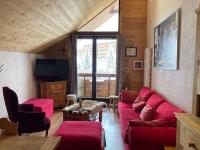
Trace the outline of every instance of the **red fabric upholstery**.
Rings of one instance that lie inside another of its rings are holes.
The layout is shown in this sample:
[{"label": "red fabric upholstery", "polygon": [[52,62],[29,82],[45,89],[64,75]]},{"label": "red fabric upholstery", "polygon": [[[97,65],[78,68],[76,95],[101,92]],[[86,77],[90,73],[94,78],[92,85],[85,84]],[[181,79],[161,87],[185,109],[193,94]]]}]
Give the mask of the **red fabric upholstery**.
[{"label": "red fabric upholstery", "polygon": [[130,127],[135,127],[136,125],[136,127],[140,126],[141,127],[146,127],[144,126],[149,127],[159,127],[168,126],[168,122],[165,120],[158,120],[146,121],[148,122],[141,120],[132,120],[130,121],[129,122],[129,127],[132,126]]},{"label": "red fabric upholstery", "polygon": [[137,96],[136,92],[132,91],[128,91],[122,90],[121,93],[121,101],[129,103],[131,103],[135,100]]},{"label": "red fabric upholstery", "polygon": [[144,101],[147,101],[150,96],[152,95],[153,91],[148,87],[144,87],[140,90],[139,95]]},{"label": "red fabric upholstery", "polygon": [[[175,145],[176,137],[176,130],[175,126],[176,122],[176,119],[174,115],[174,112],[183,112],[182,110],[173,105],[168,102],[161,96],[156,92],[152,92],[152,90],[148,88],[144,87],[139,93],[143,96],[148,95],[147,93],[150,93],[147,100],[146,99],[147,104],[153,107],[155,111],[154,117],[152,121],[149,121],[150,125],[151,126],[144,126],[138,127],[135,125],[131,126],[133,127],[128,127],[129,123],[129,121],[134,120],[138,120],[138,122],[141,122],[140,115],[140,113],[132,110],[131,105],[131,104],[120,101],[118,105],[118,106],[120,121],[121,130],[125,145],[125,149],[128,150],[164,150],[163,145]],[[127,144],[126,142],[126,138],[128,142]]]},{"label": "red fabric upholstery", "polygon": [[118,108],[121,108],[119,109],[124,108],[132,109],[132,103],[126,103],[119,101],[118,104]]},{"label": "red fabric upholstery", "polygon": [[125,136],[127,129],[129,121],[132,120],[139,119],[140,121],[139,113],[137,112],[135,112],[131,109],[123,108],[125,109],[120,108],[122,109],[119,109],[120,119],[120,123],[122,135],[123,139],[125,139]]},{"label": "red fabric upholstery", "polygon": [[56,132],[55,135],[56,136],[61,136],[61,141],[59,145],[57,150],[68,150],[66,149],[73,150],[101,150],[102,148],[101,140],[102,138],[102,128],[101,123],[97,122],[85,121],[64,121]]},{"label": "red fabric upholstery", "polygon": [[168,102],[165,102],[163,103],[157,108],[155,116],[155,119],[164,119],[169,121],[169,126],[177,127],[176,126],[176,120],[174,112],[185,112],[179,108],[175,107],[175,106]]},{"label": "red fabric upholstery", "polygon": [[145,107],[146,103],[145,101],[140,101],[142,102],[134,103],[132,105],[133,111],[140,112],[141,112],[141,110]]},{"label": "red fabric upholstery", "polygon": [[129,149],[132,150],[163,150],[163,145],[175,145],[176,141],[176,128],[172,127],[130,127],[129,130]]},{"label": "red fabric upholstery", "polygon": [[24,104],[33,104],[34,106],[34,111],[37,112],[45,112],[46,117],[48,117],[48,118],[52,116],[54,111],[53,108],[53,99],[39,99],[35,98],[37,99],[30,99],[24,102]]},{"label": "red fabric upholstery", "polygon": [[141,120],[145,121],[149,121],[153,120],[155,113],[154,107],[153,109],[150,105],[146,105],[142,110],[140,114],[140,116]]},{"label": "red fabric upholstery", "polygon": [[155,110],[161,103],[165,102],[164,98],[157,93],[153,92],[155,93],[148,99],[147,104],[154,108]]}]

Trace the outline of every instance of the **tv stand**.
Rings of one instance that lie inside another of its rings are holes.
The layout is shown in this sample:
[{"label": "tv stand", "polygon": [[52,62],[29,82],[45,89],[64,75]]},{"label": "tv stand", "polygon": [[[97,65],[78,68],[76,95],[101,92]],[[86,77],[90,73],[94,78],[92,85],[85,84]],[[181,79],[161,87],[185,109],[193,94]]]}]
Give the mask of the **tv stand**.
[{"label": "tv stand", "polygon": [[67,93],[67,81],[56,81],[54,82],[41,82],[40,84],[40,88],[41,98],[52,98],[54,101],[54,108],[63,107],[65,103],[65,97]]}]

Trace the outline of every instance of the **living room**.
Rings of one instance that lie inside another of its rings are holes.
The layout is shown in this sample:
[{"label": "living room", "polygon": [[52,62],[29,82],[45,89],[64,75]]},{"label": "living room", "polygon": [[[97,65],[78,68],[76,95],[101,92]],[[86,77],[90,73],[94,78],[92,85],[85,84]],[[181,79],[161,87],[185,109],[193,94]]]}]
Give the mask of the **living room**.
[{"label": "living room", "polygon": [[[102,94],[119,96],[120,90],[133,90],[138,93],[142,87],[147,86],[154,90],[176,107],[195,116],[199,116],[199,108],[198,86],[199,82],[197,72],[198,74],[199,28],[199,0],[182,0],[174,1],[170,0],[166,1],[158,0],[119,0],[119,31],[111,33],[118,39],[119,34],[121,41],[120,50],[122,58],[116,57],[120,61],[122,66],[118,67],[119,61],[116,65],[116,72],[121,75],[121,84],[114,84],[119,92],[109,94],[101,91]],[[40,98],[40,90],[36,75],[36,59],[67,59],[70,63],[74,60],[71,51],[74,47],[71,41],[80,29],[86,30],[88,26],[93,25],[93,21],[110,7],[110,6],[117,1],[113,0],[93,1],[88,0],[72,2],[67,0],[57,2],[56,0],[38,1],[31,0],[27,1],[8,0],[0,2],[1,25],[0,46],[0,81],[1,89],[6,86],[16,92],[20,105],[30,98]],[[179,10],[180,19],[178,26],[177,49],[176,68],[164,68],[155,66],[155,30],[173,14]],[[119,149],[124,149],[126,143],[121,135],[121,126],[117,108],[103,111],[102,124],[105,131],[106,150]],[[62,111],[57,113],[58,109],[53,110],[55,114],[50,118],[51,124],[48,137],[52,136],[63,121],[62,109],[58,108]],[[7,110],[4,101],[3,90],[0,94],[0,118],[4,117],[8,118]],[[77,81],[73,80],[70,77],[67,82],[68,94],[75,93],[76,85]],[[191,147],[194,147],[195,140],[190,142],[185,138],[185,143],[189,142]],[[134,56],[128,56],[128,49],[134,51]],[[142,67],[138,69],[133,69],[138,61]],[[108,84],[109,80],[103,83],[95,83],[104,87]],[[146,58],[146,50],[152,51],[150,56]],[[164,145],[175,146],[174,140],[172,145],[167,143],[162,145],[162,149],[164,149]],[[125,149],[143,149],[130,146]],[[150,69],[144,67],[147,60]],[[44,138],[44,133],[42,132],[37,135]],[[119,77],[115,75],[113,80],[118,81]],[[92,94],[84,90],[87,96]],[[118,137],[120,138],[116,141],[111,138]],[[88,88],[91,92],[91,82]],[[109,98],[103,101],[109,103]],[[176,149],[183,149],[180,145]],[[91,81],[84,79],[85,83]],[[199,133],[199,125],[196,132]],[[30,136],[25,134],[21,136]],[[100,73],[107,77],[104,73]]]}]

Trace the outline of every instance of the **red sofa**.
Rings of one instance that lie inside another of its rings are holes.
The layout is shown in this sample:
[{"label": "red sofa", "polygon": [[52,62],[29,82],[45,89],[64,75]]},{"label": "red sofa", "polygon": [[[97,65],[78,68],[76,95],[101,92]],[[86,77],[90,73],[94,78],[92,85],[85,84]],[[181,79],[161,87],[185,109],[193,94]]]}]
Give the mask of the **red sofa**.
[{"label": "red sofa", "polygon": [[[163,146],[166,145],[175,145],[176,141],[176,119],[174,113],[175,112],[183,112],[181,109],[173,105],[160,95],[156,92],[147,87],[143,87],[140,91],[138,95],[133,95],[133,101],[138,96],[142,97],[146,99],[146,103],[151,106],[155,109],[155,113],[153,119],[154,120],[165,120],[167,125],[165,126],[154,126],[132,125],[131,121],[137,120],[141,120],[140,117],[140,112],[137,112],[133,110],[131,101],[129,102],[128,103],[127,98],[131,98],[130,94],[126,95],[127,94],[122,94],[119,101],[118,106],[119,114],[120,118],[120,122],[122,134],[124,141],[126,150],[164,150]],[[127,100],[122,100],[125,99]]]}]

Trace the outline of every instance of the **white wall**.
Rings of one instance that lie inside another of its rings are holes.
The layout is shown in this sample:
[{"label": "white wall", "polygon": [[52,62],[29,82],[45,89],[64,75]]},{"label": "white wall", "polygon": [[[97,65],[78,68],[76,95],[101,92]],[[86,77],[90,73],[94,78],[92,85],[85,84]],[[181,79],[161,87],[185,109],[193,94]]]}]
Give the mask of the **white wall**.
[{"label": "white wall", "polygon": [[193,111],[192,110],[193,88],[194,64],[195,55],[196,33],[197,16],[195,13],[195,9],[198,8],[198,4],[199,0],[149,0],[148,5],[147,36],[147,47],[153,48],[153,43],[154,35],[153,33],[154,27],[158,25],[179,8],[183,9],[182,10],[181,30],[180,41],[180,59],[179,63],[180,69],[178,70],[165,70],[161,69],[153,68],[152,73],[152,87],[158,91],[163,95],[168,98],[171,102],[189,112]]},{"label": "white wall", "polygon": [[4,64],[2,73],[1,71],[0,74],[0,117],[8,116],[7,115],[7,113],[4,102],[2,88],[3,86],[7,86],[11,88],[17,93],[19,100],[20,104],[21,103],[25,100],[34,97],[36,97],[36,82],[34,76],[34,72],[33,74],[34,69],[35,59],[40,55],[21,53],[4,51],[0,51],[0,65]]}]

